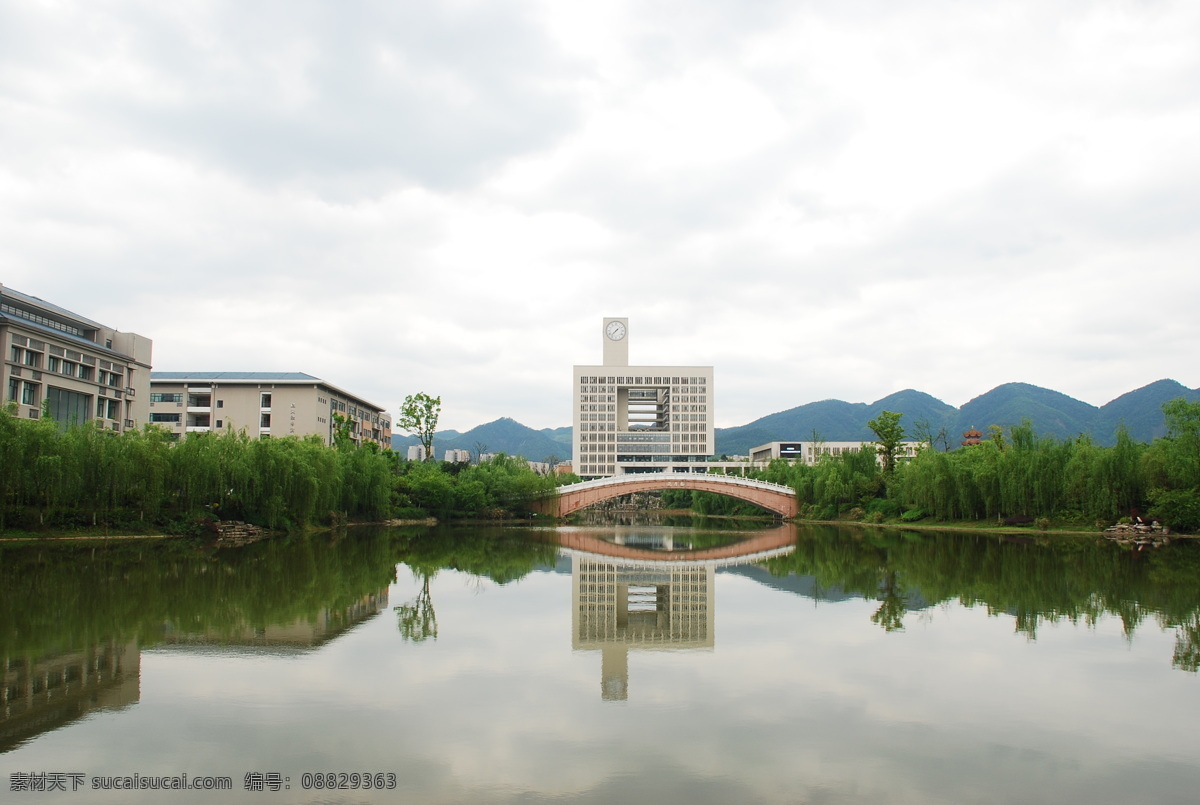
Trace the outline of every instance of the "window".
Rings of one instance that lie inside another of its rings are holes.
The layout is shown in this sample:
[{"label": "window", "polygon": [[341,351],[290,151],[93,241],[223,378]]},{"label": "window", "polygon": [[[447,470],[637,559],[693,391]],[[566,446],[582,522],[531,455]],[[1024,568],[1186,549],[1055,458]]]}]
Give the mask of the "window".
[{"label": "window", "polygon": [[219,398],[216,402],[216,407],[219,408],[223,408],[223,400]]},{"label": "window", "polygon": [[14,402],[18,397],[20,386],[20,381],[15,378],[9,378],[8,393],[7,399]]},{"label": "window", "polygon": [[118,420],[121,418],[120,413],[120,402],[116,400],[107,400],[107,418],[113,420]]},{"label": "window", "polygon": [[222,429],[223,427],[223,420],[219,419],[217,419],[215,425],[216,429]]},{"label": "window", "polygon": [[84,394],[51,386],[47,390],[46,397],[51,417],[60,423],[64,427],[70,424],[82,424],[89,419],[92,409],[92,395]]},{"label": "window", "polygon": [[10,360],[15,363],[20,363],[22,359],[22,355],[23,351],[20,347],[12,346],[10,353]]},{"label": "window", "polygon": [[47,371],[55,373],[60,372],[60,358],[51,356],[47,358]]},{"label": "window", "polygon": [[272,405],[272,393],[262,393],[261,395],[260,408],[270,408]]},{"label": "window", "polygon": [[27,381],[23,383],[22,394],[22,404],[29,405],[38,405],[37,393],[38,386]]},{"label": "window", "polygon": [[36,368],[40,367],[41,363],[40,364],[41,354],[27,350],[26,349],[24,356],[24,361],[25,365]]},{"label": "window", "polygon": [[78,368],[77,364],[67,361],[63,361],[61,370],[61,374],[73,377],[77,372]]},{"label": "window", "polygon": [[182,415],[179,413],[151,413],[149,421],[156,423],[180,423]]},{"label": "window", "polygon": [[182,402],[182,394],[178,393],[150,393],[150,402],[154,403],[159,402],[172,402],[177,403]]},{"label": "window", "polygon": [[122,375],[114,372],[109,374],[109,385],[113,387],[121,387],[123,378]]},{"label": "window", "polygon": [[94,371],[93,367],[82,365],[78,366],[78,377],[80,380],[91,381],[94,375]]},{"label": "window", "polygon": [[271,426],[271,413],[262,413],[260,416],[260,428],[269,429]]}]

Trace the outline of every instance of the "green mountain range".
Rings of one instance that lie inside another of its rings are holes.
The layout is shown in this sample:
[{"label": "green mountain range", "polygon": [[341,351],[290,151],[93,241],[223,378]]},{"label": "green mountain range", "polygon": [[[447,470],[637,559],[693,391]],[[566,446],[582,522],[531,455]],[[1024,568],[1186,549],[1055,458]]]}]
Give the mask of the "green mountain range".
[{"label": "green mountain range", "polygon": [[[973,428],[986,434],[990,425],[1008,427],[1030,419],[1037,433],[1065,440],[1085,433],[1102,445],[1114,444],[1116,428],[1123,423],[1135,440],[1149,442],[1166,434],[1162,403],[1178,397],[1200,402],[1200,389],[1190,389],[1173,380],[1161,380],[1125,394],[1098,408],[1055,391],[1023,383],[1003,384],[955,408],[921,391],[902,390],[869,404],[829,400],[817,401],[763,417],[742,426],[716,430],[716,455],[747,455],[751,448],[772,441],[808,441],[816,437],[825,441],[868,441],[875,438],[866,423],[885,410],[903,413],[901,423],[911,438],[917,422],[926,421],[934,434],[944,428],[950,448],[957,447],[964,431]],[[564,460],[571,457],[571,427],[535,430],[506,417],[461,433],[449,430],[435,434],[435,453],[440,457],[449,448],[521,455],[535,462],[551,456]],[[414,436],[394,435],[393,447],[404,455],[409,445],[418,443]]]},{"label": "green mountain range", "polygon": [[903,413],[901,423],[911,439],[917,422],[926,421],[934,434],[944,428],[950,448],[959,446],[962,433],[972,428],[987,434],[990,425],[1011,426],[1029,420],[1038,434],[1065,440],[1085,433],[1100,445],[1113,445],[1117,427],[1123,423],[1135,440],[1149,442],[1166,434],[1162,403],[1181,396],[1191,401],[1200,400],[1200,390],[1192,390],[1173,380],[1161,380],[1125,394],[1099,408],[1058,392],[1024,383],[1007,383],[976,397],[957,409],[923,392],[906,389],[869,404],[828,400],[815,402],[770,415],[743,426],[716,430],[716,454],[745,455],[754,447],[772,441],[808,441],[815,435],[826,441],[874,440],[874,436],[866,423],[885,410]]}]

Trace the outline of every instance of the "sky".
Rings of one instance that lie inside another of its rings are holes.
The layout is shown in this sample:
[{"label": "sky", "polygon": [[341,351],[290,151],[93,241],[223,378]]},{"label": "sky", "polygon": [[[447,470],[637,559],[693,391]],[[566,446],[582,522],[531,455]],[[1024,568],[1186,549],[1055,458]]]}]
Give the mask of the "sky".
[{"label": "sky", "polygon": [[169,371],[305,371],[394,412],[416,391],[442,397],[441,427],[464,430],[506,416],[535,428],[570,425],[571,366],[600,363],[602,318],[629,317],[631,364],[714,365],[716,425],[727,428],[819,399],[869,402],[911,387],[957,406],[1005,382],[1031,382],[1097,405],[1164,377],[1200,387],[1200,4],[1187,0],[828,1],[718,0],[582,3],[541,0],[190,2],[0,0],[0,282],[115,328],[153,338],[154,369]]}]

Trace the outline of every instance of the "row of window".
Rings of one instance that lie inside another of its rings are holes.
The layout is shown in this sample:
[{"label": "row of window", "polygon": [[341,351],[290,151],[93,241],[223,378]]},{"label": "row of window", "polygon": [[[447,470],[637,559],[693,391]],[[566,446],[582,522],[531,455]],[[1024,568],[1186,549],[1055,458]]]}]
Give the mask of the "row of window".
[{"label": "row of window", "polygon": [[[693,396],[690,405],[685,398],[677,403],[671,403],[669,410],[673,412],[686,411],[706,411],[705,397],[701,396]],[[579,411],[617,411],[617,405],[601,402],[597,403],[580,402]],[[639,405],[632,401],[629,410],[636,413],[653,413],[655,405]]]},{"label": "row of window", "polygon": [[[174,413],[152,412],[149,419],[151,423],[172,424],[182,424],[182,413]],[[209,419],[208,414],[189,415],[188,425],[194,427],[208,427]],[[271,413],[261,413],[260,418],[260,428],[267,429],[271,428]],[[217,418],[215,426],[219,429],[223,427],[223,420]]]},{"label": "row of window", "polygon": [[[88,420],[92,396],[48,385],[46,392],[46,399],[49,403],[52,417],[62,422],[82,422]],[[41,384],[10,377],[8,387],[8,400],[30,406],[39,406],[43,403]],[[96,397],[95,418],[117,421],[121,419],[121,401],[102,397]]]},{"label": "row of window", "polygon": [[[94,367],[50,355],[46,359],[45,371],[90,382],[97,376]],[[10,355],[10,361],[38,370],[42,368],[42,353],[12,345]],[[98,384],[121,388],[123,384],[123,376],[115,372],[100,370],[98,378]]]},{"label": "row of window", "polygon": [[625,385],[638,384],[670,385],[691,384],[705,384],[710,381],[705,377],[686,377],[648,376],[642,377],[580,376],[579,383],[584,384],[592,384],[601,383]]},{"label": "row of window", "polygon": [[[206,408],[212,406],[212,395],[205,393],[190,393],[187,398],[188,406]],[[179,403],[183,401],[183,393],[167,393],[155,392],[150,394],[150,403],[157,403],[162,402],[169,403]],[[260,397],[260,408],[267,409],[272,407],[272,393],[263,393]],[[224,399],[216,399],[216,408],[223,408]]]},{"label": "row of window", "polygon": [[33,312],[4,303],[0,303],[0,312],[15,316],[50,328],[86,339],[92,340],[91,335],[94,331],[87,331],[83,329],[60,321],[54,320]]}]

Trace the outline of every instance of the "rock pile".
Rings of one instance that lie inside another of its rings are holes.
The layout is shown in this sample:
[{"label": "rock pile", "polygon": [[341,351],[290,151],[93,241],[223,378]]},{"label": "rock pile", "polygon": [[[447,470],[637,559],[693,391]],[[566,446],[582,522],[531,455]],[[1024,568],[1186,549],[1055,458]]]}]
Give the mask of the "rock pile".
[{"label": "rock pile", "polygon": [[217,543],[224,545],[244,545],[269,536],[270,532],[268,529],[239,521],[221,521],[216,523]]},{"label": "rock pile", "polygon": [[1156,521],[1147,523],[1139,518],[1135,522],[1127,523],[1119,523],[1108,528],[1104,532],[1106,537],[1124,545],[1135,545],[1139,550],[1147,547],[1158,547],[1169,544],[1169,530]]}]

